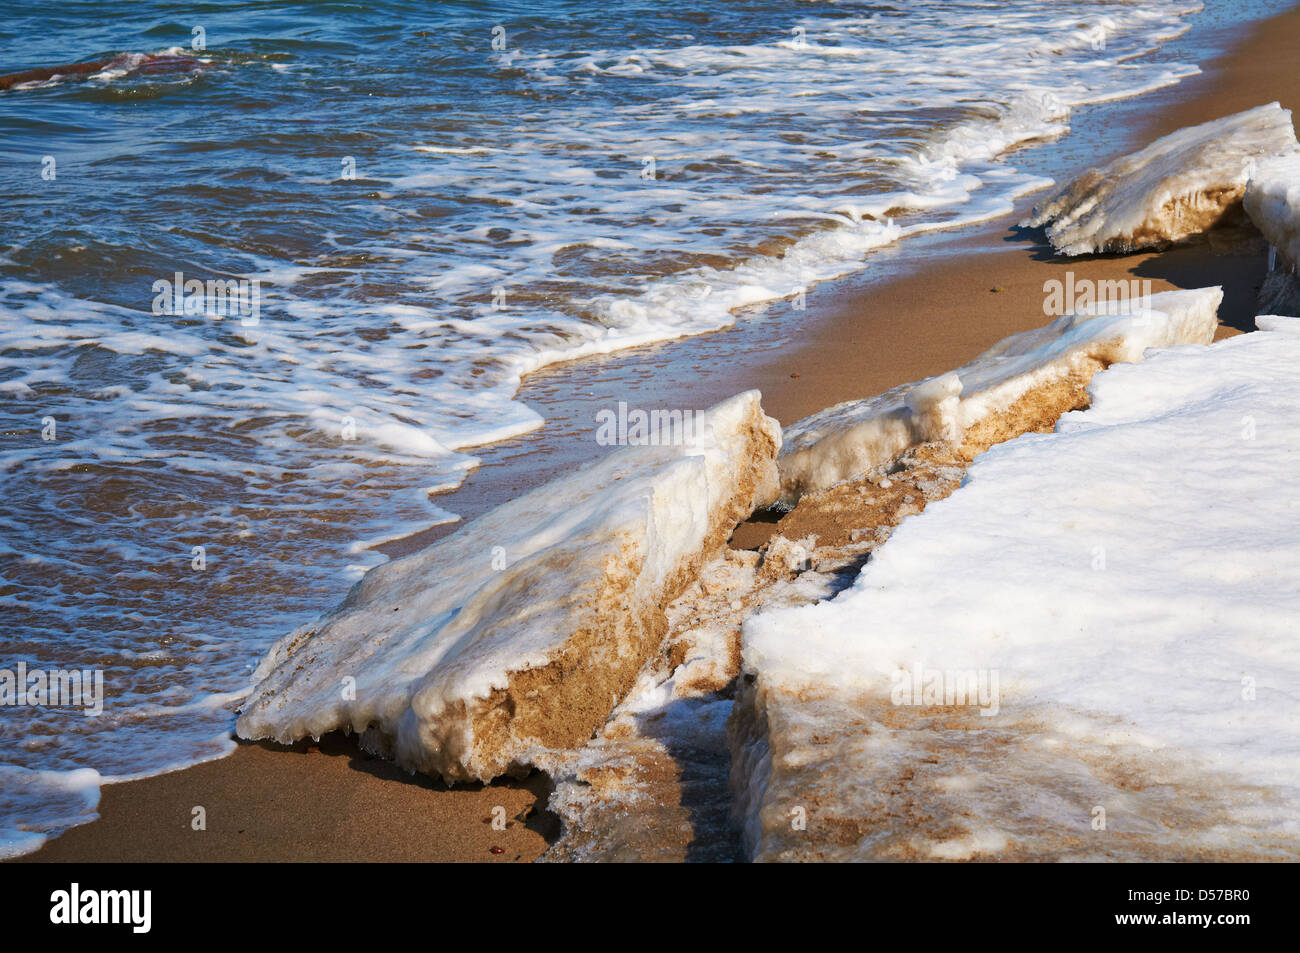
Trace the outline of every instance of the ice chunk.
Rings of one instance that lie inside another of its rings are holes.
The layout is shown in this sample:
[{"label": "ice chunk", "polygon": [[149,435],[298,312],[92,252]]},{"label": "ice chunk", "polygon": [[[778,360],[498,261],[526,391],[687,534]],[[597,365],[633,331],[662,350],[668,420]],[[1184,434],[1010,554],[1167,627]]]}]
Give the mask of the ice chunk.
[{"label": "ice chunk", "polygon": [[1182,130],[1160,139],[1140,151],[1088,172],[1056,193],[1021,224],[1032,227],[1047,225],[1047,237],[1057,252],[1070,256],[1101,252],[1125,252],[1177,242],[1208,230],[1240,205],[1253,165],[1260,160],[1299,150],[1289,111],[1274,103]]},{"label": "ice chunk", "polygon": [[745,622],[742,645],[745,679],[732,720],[733,779],[750,855],[760,859],[1295,859],[1300,853],[1300,642],[1300,507],[1292,490],[1300,438],[1300,319],[1260,318],[1261,330],[1210,345],[1156,351],[1137,365],[1117,365],[1092,379],[1090,409],[1066,415],[1052,434],[1028,434],[977,457],[962,488],[902,524],[865,567],[851,589],[820,605],[762,613]]},{"label": "ice chunk", "polygon": [[[1091,373],[1115,362],[1138,362],[1147,348],[1189,343],[1209,344],[1215,331],[1221,288],[1161,293],[1105,309],[1095,308],[1063,316],[1044,327],[1010,336],[958,370],[917,384],[904,385],[872,398],[838,404],[787,427],[779,463],[782,502],[790,506],[802,495],[883,470],[908,448],[927,441],[969,442],[978,450],[997,440],[1002,417],[1016,404],[1018,415],[1038,415],[1049,428],[1061,412],[1077,407]],[[1012,432],[1036,429],[1021,422]]]},{"label": "ice chunk", "polygon": [[1269,331],[1292,334],[1300,334],[1300,320],[1293,316],[1267,315],[1260,315],[1255,320],[1257,328],[1262,331]]},{"label": "ice chunk", "polygon": [[1274,250],[1275,260],[1262,288],[1259,303],[1262,310],[1300,314],[1300,191],[1300,154],[1266,160],[1259,163],[1251,176],[1245,195],[1244,202],[1247,213]]},{"label": "ice chunk", "polygon": [[1293,271],[1300,267],[1300,154],[1269,159],[1259,163],[1250,177],[1244,198],[1245,208],[1252,221],[1278,253],[1284,266]]},{"label": "ice chunk", "polygon": [[633,684],[641,665],[658,648],[666,630],[663,607],[690,582],[697,567],[722,547],[737,522],[774,497],[779,425],[762,413],[757,392],[744,393],[696,416],[695,440],[680,446],[635,446],[613,450],[602,460],[487,513],[460,531],[418,552],[369,571],[335,612],[284,637],[263,660],[237,726],[240,736],[286,742],[339,729],[364,733],[363,743],[409,768],[455,780],[488,779],[587,741]]}]

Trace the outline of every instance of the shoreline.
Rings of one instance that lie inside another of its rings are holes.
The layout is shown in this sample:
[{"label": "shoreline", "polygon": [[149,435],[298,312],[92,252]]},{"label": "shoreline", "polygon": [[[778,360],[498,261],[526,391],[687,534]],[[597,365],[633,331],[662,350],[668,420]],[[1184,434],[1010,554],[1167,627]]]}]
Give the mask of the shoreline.
[{"label": "shoreline", "polygon": [[[284,747],[243,742],[231,756],[155,777],[103,785],[98,820],[70,830],[17,861],[342,860],[532,861],[544,851],[554,823],[545,812],[546,779],[450,787],[366,756],[351,740],[329,735],[319,743]],[[1225,284],[1219,338],[1248,329],[1267,254],[1259,241],[1219,241],[1152,254],[1058,260],[1038,239],[1015,226],[1042,192],[1020,199],[1012,215],[933,237],[926,259],[882,280],[870,270],[833,286],[821,319],[738,378],[724,371],[709,382],[723,397],[750,388],[760,389],[766,412],[787,423],[844,400],[862,397],[954,368],[1009,334],[1044,324],[1042,283],[1071,271],[1094,280],[1150,279],[1153,292]],[[1172,131],[1275,100],[1290,109],[1300,108],[1300,80],[1285,67],[1300,53],[1300,7],[1263,22],[1224,55],[1168,92],[1174,102],[1132,134],[1139,145]],[[384,546],[389,555],[412,550],[462,524]],[[524,384],[521,400],[574,368],[561,366]],[[743,523],[733,546],[755,545],[764,528]],[[486,507],[518,489],[507,480],[482,495]],[[206,810],[207,831],[194,831],[190,819],[196,805]],[[503,806],[509,827],[495,831],[492,810]],[[1125,102],[1126,111],[1139,112],[1150,96]],[[1095,165],[1111,157],[1097,154],[1084,164]]]},{"label": "shoreline", "polygon": [[[1041,231],[1021,229],[1018,224],[1046,193],[1037,192],[1018,200],[1012,215],[938,236],[927,260],[881,282],[863,274],[833,289],[826,319],[809,328],[806,338],[762,368],[746,385],[763,391],[765,410],[783,422],[796,420],[841,401],[867,396],[955,368],[1010,334],[1038,327],[1050,319],[1042,312],[1044,281],[1065,279],[1067,271],[1096,281],[1150,279],[1152,292],[1225,285],[1218,338],[1254,329],[1256,294],[1267,268],[1267,249],[1261,243],[1228,239],[1177,247],[1161,252],[1059,258],[1046,243]],[[1190,94],[1153,116],[1133,137],[1135,149],[1172,132],[1275,100],[1300,115],[1300,79],[1275,65],[1300,58],[1300,6],[1264,22],[1219,60],[1203,65],[1203,73],[1171,88]],[[1076,165],[1065,179],[1113,158],[1107,154]],[[1126,105],[1145,103],[1150,97],[1139,97]]]}]

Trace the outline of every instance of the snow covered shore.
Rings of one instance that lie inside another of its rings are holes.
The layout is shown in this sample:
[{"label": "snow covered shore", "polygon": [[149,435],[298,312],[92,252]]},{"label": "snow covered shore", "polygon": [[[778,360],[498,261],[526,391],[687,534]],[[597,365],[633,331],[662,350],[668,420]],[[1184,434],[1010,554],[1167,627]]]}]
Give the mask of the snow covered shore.
[{"label": "snow covered shore", "polygon": [[659,648],[667,628],[663,608],[722,547],[737,522],[774,497],[779,426],[762,413],[757,392],[746,392],[699,415],[693,444],[620,448],[590,466],[500,507],[426,549],[371,570],[333,613],[282,638],[261,663],[237,726],[240,736],[288,742],[340,729],[363,734],[363,744],[411,769],[455,780],[487,780],[587,742],[631,687],[644,663]]},{"label": "snow covered shore", "polygon": [[[1140,314],[1068,317],[1003,342],[968,367],[967,379],[980,382],[963,418],[960,404],[947,409],[948,417],[966,425],[940,428],[929,442],[912,446],[890,459],[888,476],[857,474],[854,480],[804,494],[758,552],[730,550],[702,568],[698,578],[668,609],[667,649],[644,668],[638,685],[592,741],[568,759],[554,759],[552,808],[564,821],[564,837],[546,856],[552,860],[680,860],[690,856],[729,860],[735,849],[728,825],[727,777],[732,768],[724,725],[732,709],[731,687],[740,670],[740,625],[752,614],[829,599],[851,582],[862,562],[902,520],[955,491],[972,456],[987,446],[1033,429],[1050,429],[1061,412],[1086,403],[1086,385],[1094,372],[1116,359],[1140,360],[1146,345],[1182,341],[1209,342],[1213,333],[1219,289],[1155,295]],[[844,443],[826,443],[837,453]],[[806,420],[786,430],[802,430]]]},{"label": "snow covered shore", "polygon": [[[778,535],[759,553],[721,552],[736,523],[777,498],[780,431],[750,391],[701,415],[701,437],[694,445],[620,448],[596,465],[511,502],[420,552],[371,571],[334,613],[285,637],[262,662],[237,727],[242,736],[289,741],[341,729],[361,734],[365,746],[407,767],[453,780],[485,780],[526,767],[543,767],[557,780],[556,809],[583,837],[564,847],[574,856],[610,856],[611,850],[655,856],[662,843],[655,830],[633,839],[622,805],[639,804],[639,815],[673,803],[672,749],[701,751],[700,784],[722,783],[727,771],[723,726],[731,706],[727,690],[740,669],[740,624],[752,611],[828,599],[848,582],[858,563],[906,515],[954,490],[968,461],[992,443],[1051,427],[1062,412],[1083,404],[1091,375],[1116,362],[1140,360],[1149,347],[1211,340],[1222,293],[1216,288],[1155,295],[1132,308],[1065,316],[1042,328],[1010,337],[958,371],[882,398],[848,403],[790,427],[811,478],[791,483],[790,457],[780,456],[781,481],[803,496],[790,525],[820,514],[864,531],[847,539]],[[848,480],[847,518],[839,519],[837,488]]]},{"label": "snow covered shore", "polygon": [[1160,139],[1140,151],[1089,172],[1068,184],[1039,206],[1023,224],[1030,227],[1046,226],[1047,236],[1056,252],[1072,256],[1103,252],[1125,253],[1181,241],[1206,231],[1239,209],[1252,169],[1259,161],[1300,151],[1289,111],[1274,103],[1182,130]]},{"label": "snow covered shore", "polygon": [[732,722],[733,782],[750,857],[761,860],[1294,858],[1300,850],[1300,706],[1292,690],[1300,675],[1295,619],[1300,618],[1300,508],[1286,488],[1300,460],[1300,319],[1260,318],[1260,331],[1211,345],[1153,352],[1142,364],[1113,366],[1092,380],[1090,409],[1066,415],[1052,434],[1028,434],[977,458],[961,490],[900,525],[847,592],[824,604],[757,614],[743,626],[744,683]]}]

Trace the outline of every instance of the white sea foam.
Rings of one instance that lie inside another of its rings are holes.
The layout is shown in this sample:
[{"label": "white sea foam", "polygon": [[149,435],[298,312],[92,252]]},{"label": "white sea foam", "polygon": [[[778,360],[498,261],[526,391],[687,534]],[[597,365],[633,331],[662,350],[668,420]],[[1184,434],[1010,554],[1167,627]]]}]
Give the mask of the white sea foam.
[{"label": "white sea foam", "polygon": [[50,837],[69,828],[96,820],[101,778],[98,772],[87,768],[70,771],[37,771],[10,765],[0,765],[0,860],[37,850]]}]

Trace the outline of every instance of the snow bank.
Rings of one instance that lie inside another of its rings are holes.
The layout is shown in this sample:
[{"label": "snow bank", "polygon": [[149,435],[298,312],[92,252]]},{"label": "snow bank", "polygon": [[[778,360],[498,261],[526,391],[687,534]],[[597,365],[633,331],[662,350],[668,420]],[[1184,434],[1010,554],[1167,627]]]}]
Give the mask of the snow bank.
[{"label": "snow bank", "polygon": [[1103,312],[1097,308],[1063,316],[1044,327],[1010,336],[958,370],[918,383],[904,385],[873,398],[842,403],[786,427],[780,460],[781,502],[791,506],[805,493],[823,490],[844,481],[883,471],[906,449],[923,442],[939,440],[969,445],[974,452],[1027,429],[1039,429],[1037,422],[1049,428],[1061,413],[1083,404],[1086,384],[1095,371],[1116,362],[1138,362],[1147,348],[1212,341],[1222,289],[1207,289],[1162,293]]},{"label": "snow bank", "polygon": [[1260,309],[1294,315],[1300,313],[1300,154],[1267,160],[1258,164],[1251,176],[1244,198],[1245,208],[1252,221],[1276,251],[1276,259],[1260,291]]},{"label": "snow bank", "polygon": [[1274,103],[1183,130],[1160,139],[1140,151],[1093,170],[1058,191],[1021,224],[1031,227],[1046,225],[1049,241],[1059,253],[1070,256],[1101,252],[1127,252],[1183,240],[1211,228],[1242,201],[1252,166],[1259,160],[1299,149],[1289,111]]},{"label": "snow bank", "polygon": [[759,614],[742,631],[745,680],[732,721],[733,781],[751,855],[760,859],[1295,859],[1300,853],[1300,641],[1300,504],[1290,490],[1300,453],[1300,319],[1260,318],[1260,331],[1201,347],[1157,351],[1139,365],[1117,365],[1093,379],[1091,408],[1064,416],[1053,434],[1031,434],[996,447],[975,461],[961,490],[901,524],[847,592],[819,605]]},{"label": "snow bank", "polygon": [[658,648],[666,629],[663,607],[689,582],[698,566],[723,546],[736,523],[775,495],[774,458],[780,443],[779,425],[762,413],[757,392],[747,392],[696,416],[696,439],[688,446],[633,446],[612,451],[603,460],[503,505],[428,548],[369,571],[335,612],[284,637],[261,663],[237,726],[240,736],[288,742],[338,729],[364,733],[362,743],[409,768],[454,780],[488,779],[587,741],[630,688],[645,660]]}]

